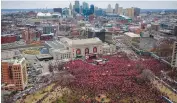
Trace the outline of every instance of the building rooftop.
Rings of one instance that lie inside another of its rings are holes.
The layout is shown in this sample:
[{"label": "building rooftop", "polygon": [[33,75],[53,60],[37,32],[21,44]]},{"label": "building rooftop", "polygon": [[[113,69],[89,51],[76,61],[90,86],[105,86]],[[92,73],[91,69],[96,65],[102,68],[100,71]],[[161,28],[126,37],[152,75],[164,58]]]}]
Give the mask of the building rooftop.
[{"label": "building rooftop", "polygon": [[64,48],[64,45],[59,41],[45,41],[45,45],[46,44],[50,47],[55,49],[59,49]]},{"label": "building rooftop", "polygon": [[140,35],[130,32],[127,32],[124,34],[130,37],[140,37]]},{"label": "building rooftop", "polygon": [[84,39],[72,40],[72,46],[83,45],[96,44],[102,44],[102,41],[98,38],[90,38],[88,39]]},{"label": "building rooftop", "polygon": [[126,19],[132,19],[128,17],[123,15],[119,15],[122,17]]},{"label": "building rooftop", "polygon": [[51,14],[49,13],[44,13],[41,12],[37,13],[37,16],[41,17],[40,16],[42,17],[43,16],[51,16]]},{"label": "building rooftop", "polygon": [[65,49],[63,50],[56,50],[52,51],[55,52],[64,53],[64,54],[71,51]]},{"label": "building rooftop", "polygon": [[106,43],[105,42],[102,46],[104,47],[102,48],[109,48],[110,46]]},{"label": "building rooftop", "polygon": [[13,63],[13,65],[17,65],[23,63],[21,62],[25,60],[25,58],[17,58],[15,59],[8,59],[0,61],[3,62]]},{"label": "building rooftop", "polygon": [[35,56],[39,59],[47,58],[51,58],[53,57],[49,54],[40,54]]},{"label": "building rooftop", "polygon": [[40,36],[46,36],[50,35],[53,36],[54,34],[55,33],[52,33],[48,34],[43,34]]},{"label": "building rooftop", "polygon": [[102,28],[97,28],[91,27],[90,29],[95,32],[99,32],[104,29]]}]

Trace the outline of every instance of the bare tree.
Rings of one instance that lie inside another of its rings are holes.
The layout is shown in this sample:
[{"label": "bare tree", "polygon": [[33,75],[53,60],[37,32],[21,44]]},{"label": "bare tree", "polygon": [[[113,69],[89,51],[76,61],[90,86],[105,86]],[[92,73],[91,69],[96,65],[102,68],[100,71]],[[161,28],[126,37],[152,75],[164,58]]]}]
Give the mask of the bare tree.
[{"label": "bare tree", "polygon": [[58,67],[58,71],[59,71],[63,70],[64,64],[63,62],[58,62],[57,69]]},{"label": "bare tree", "polygon": [[141,75],[143,79],[147,80],[151,80],[155,78],[155,77],[152,71],[148,69],[145,69],[143,70]]},{"label": "bare tree", "polygon": [[54,69],[51,63],[49,63],[48,68],[50,73],[53,73],[54,71]]}]

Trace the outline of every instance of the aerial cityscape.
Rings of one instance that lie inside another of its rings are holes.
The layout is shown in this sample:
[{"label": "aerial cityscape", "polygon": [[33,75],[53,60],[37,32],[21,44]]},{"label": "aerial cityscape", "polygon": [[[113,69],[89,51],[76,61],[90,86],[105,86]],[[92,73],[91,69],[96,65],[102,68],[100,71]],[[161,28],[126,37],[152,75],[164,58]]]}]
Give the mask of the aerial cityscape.
[{"label": "aerial cityscape", "polygon": [[1,16],[1,102],[4,103],[177,103],[177,5],[177,1],[169,2],[155,2],[149,1],[132,3],[135,1],[121,3],[114,1],[104,3],[101,1],[91,3],[86,1],[77,1],[63,1],[53,2],[33,1],[2,1]]}]

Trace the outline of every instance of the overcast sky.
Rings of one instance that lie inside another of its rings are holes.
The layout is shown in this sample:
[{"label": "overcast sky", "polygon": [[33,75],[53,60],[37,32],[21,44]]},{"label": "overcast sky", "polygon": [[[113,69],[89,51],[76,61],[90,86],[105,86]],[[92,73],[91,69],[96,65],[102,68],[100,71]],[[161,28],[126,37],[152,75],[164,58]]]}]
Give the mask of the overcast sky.
[{"label": "overcast sky", "polygon": [[[118,1],[112,0],[94,0],[96,1],[90,0],[85,0],[86,2],[90,4],[94,4],[96,6],[100,8],[107,8],[108,4],[111,4],[111,7],[114,8],[115,8],[115,4],[118,3],[120,7],[126,8],[131,7],[138,7],[142,9],[177,9],[177,1],[131,1],[124,1],[116,0]],[[71,2],[73,6],[74,3],[74,0],[56,1],[38,1],[40,0],[34,1],[12,1],[2,0],[1,4],[1,8],[4,9],[32,9],[32,8],[36,9],[49,8],[54,8],[59,7],[63,8],[65,7],[69,7],[70,2]],[[80,2],[81,5],[84,0],[79,0]]]}]

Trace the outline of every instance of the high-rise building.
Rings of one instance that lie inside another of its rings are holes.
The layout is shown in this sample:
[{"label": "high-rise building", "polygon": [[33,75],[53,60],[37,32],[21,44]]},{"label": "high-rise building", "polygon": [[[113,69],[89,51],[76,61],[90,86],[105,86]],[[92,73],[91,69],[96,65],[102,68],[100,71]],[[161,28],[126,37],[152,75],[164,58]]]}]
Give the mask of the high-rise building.
[{"label": "high-rise building", "polygon": [[95,15],[98,16],[103,16],[103,10],[101,9],[97,9],[99,10],[95,10]]},{"label": "high-rise building", "polygon": [[126,16],[133,18],[134,16],[134,8],[126,8]]},{"label": "high-rise building", "polygon": [[140,15],[140,8],[134,8],[134,15],[135,17]]},{"label": "high-rise building", "polygon": [[83,13],[83,6],[80,6],[80,13]]},{"label": "high-rise building", "polygon": [[[45,24],[47,25],[43,25],[43,34],[47,34],[54,33],[54,26],[53,26],[50,24]],[[65,13],[65,9],[63,12],[63,15],[69,15]],[[67,13],[68,13],[68,12],[67,11]]]},{"label": "high-rise building", "polygon": [[69,9],[69,15],[72,15],[73,13],[73,7],[71,3],[70,2]]},{"label": "high-rise building", "polygon": [[82,5],[84,10],[88,10],[89,8],[89,7],[88,3],[84,2],[83,1],[83,5]]},{"label": "high-rise building", "polygon": [[22,37],[24,41],[28,44],[29,44],[35,41],[39,41],[40,39],[41,32],[40,31],[36,31],[35,29],[29,27],[25,29],[22,33]]},{"label": "high-rise building", "polygon": [[83,9],[82,13],[86,16],[87,16],[89,11],[89,7],[88,3],[84,2],[83,1],[83,6],[82,4]]},{"label": "high-rise building", "polygon": [[72,8],[73,8],[71,3],[70,2],[69,9],[72,10]]},{"label": "high-rise building", "polygon": [[3,86],[2,84],[2,89],[7,90],[13,90],[11,91],[18,90],[24,90],[27,85],[27,71],[26,62],[25,58],[19,58],[21,59],[7,60],[2,60],[1,63],[1,72],[2,82]]},{"label": "high-rise building", "polygon": [[110,4],[109,4],[107,9],[106,12],[109,13],[113,13],[113,9],[112,9]]},{"label": "high-rise building", "polygon": [[116,3],[115,8],[115,14],[118,14],[119,4]]},{"label": "high-rise building", "polygon": [[123,7],[119,7],[118,12],[119,15],[123,15]]},{"label": "high-rise building", "polygon": [[93,14],[94,12],[94,5],[90,5],[90,13]]},{"label": "high-rise building", "polygon": [[126,13],[126,9],[123,9],[122,12],[123,16],[124,15],[128,14]]},{"label": "high-rise building", "polygon": [[79,1],[75,1],[74,10],[78,13],[80,13],[80,6]]},{"label": "high-rise building", "polygon": [[[69,9],[67,8],[63,8],[63,13],[62,11],[63,16],[67,16],[65,17],[69,16]],[[54,33],[52,32],[53,28],[51,28],[52,26],[48,26],[49,31],[48,29],[48,32]],[[50,30],[49,28],[50,27]]]},{"label": "high-rise building", "polygon": [[69,16],[71,17],[72,16],[72,12],[69,8],[68,12],[69,10]]},{"label": "high-rise building", "polygon": [[62,8],[54,8],[53,10],[54,12],[58,12],[58,13],[62,14]]},{"label": "high-rise building", "polygon": [[98,10],[98,7],[95,6],[94,9],[94,14],[95,12],[96,11]]}]

